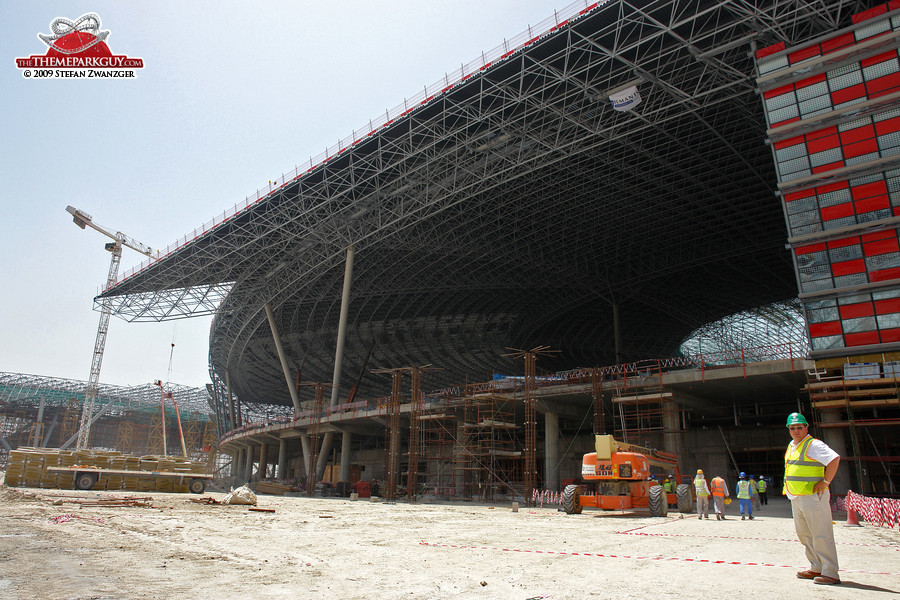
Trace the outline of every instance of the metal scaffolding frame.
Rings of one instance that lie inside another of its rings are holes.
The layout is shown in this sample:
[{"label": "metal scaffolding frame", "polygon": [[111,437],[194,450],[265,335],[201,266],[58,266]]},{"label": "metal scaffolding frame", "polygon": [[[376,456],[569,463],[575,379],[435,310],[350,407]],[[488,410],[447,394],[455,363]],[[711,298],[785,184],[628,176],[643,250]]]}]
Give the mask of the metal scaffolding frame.
[{"label": "metal scaffolding frame", "polygon": [[[784,217],[772,191],[776,177],[749,50],[782,41],[790,45],[835,31],[872,2],[835,0],[614,0],[600,4],[577,2],[557,14],[552,23],[508,43],[485,65],[464,68],[441,88],[365,132],[318,163],[296,169],[171,252],[126,275],[97,299],[112,299],[117,315],[128,320],[163,320],[215,312],[210,345],[211,369],[223,377],[227,367],[233,390],[244,404],[292,405],[267,325],[264,305],[271,304],[289,362],[309,380],[330,380],[337,333],[345,248],[355,247],[357,263],[343,370],[349,381],[359,372],[374,340],[374,366],[432,363],[443,369],[435,385],[489,379],[493,372],[515,372],[503,348],[547,345],[562,350],[546,367],[553,370],[676,354],[691,332],[730,314],[797,295],[791,260],[784,248]],[[614,111],[607,100],[609,93],[635,83],[643,99],[633,111]],[[369,372],[360,382],[360,394],[376,395],[390,389],[390,378]],[[614,329],[622,332],[622,357],[613,356]]]}]

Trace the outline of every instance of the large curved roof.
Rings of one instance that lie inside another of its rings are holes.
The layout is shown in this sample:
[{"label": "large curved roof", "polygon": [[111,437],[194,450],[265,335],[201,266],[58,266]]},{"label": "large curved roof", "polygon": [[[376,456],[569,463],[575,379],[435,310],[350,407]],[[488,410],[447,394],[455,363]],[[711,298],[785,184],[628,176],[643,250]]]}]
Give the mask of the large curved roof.
[{"label": "large curved roof", "polygon": [[[276,188],[177,249],[118,282],[103,295],[115,301],[117,314],[129,319],[167,319],[216,310],[210,337],[210,361],[220,377],[227,368],[234,391],[245,401],[291,405],[264,308],[270,303],[292,369],[306,381],[331,381],[346,250],[352,244],[355,255],[343,384],[353,383],[372,348],[367,368],[433,364],[424,387],[490,378],[492,372],[522,372],[505,349],[547,346],[561,352],[538,367],[556,369],[675,354],[684,337],[705,324],[741,310],[797,296],[781,206],[773,191],[777,182],[755,78],[751,48],[807,40],[836,30],[870,3],[821,0],[739,1],[658,0],[569,6],[570,19],[518,44],[505,46],[497,61],[451,80],[440,90],[303,172],[290,173]],[[636,83],[643,100],[633,111],[613,111],[608,93]],[[367,373],[360,391],[389,391],[390,376]],[[616,352],[615,314],[621,343]]]}]

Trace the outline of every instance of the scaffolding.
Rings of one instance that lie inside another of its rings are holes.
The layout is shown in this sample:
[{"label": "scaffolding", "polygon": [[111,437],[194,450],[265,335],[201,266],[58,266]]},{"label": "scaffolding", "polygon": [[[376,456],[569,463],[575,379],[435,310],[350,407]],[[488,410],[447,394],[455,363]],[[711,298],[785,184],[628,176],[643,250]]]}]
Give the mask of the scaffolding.
[{"label": "scaffolding", "polygon": [[611,382],[612,401],[616,411],[614,431],[617,439],[631,443],[646,444],[648,435],[660,434],[666,430],[666,416],[674,404],[672,392],[666,389],[663,383],[664,370],[658,361],[642,361],[618,366]]},{"label": "scaffolding", "polygon": [[900,424],[900,361],[900,356],[895,353],[816,361],[816,370],[808,372],[808,382],[805,389],[809,396],[814,420],[819,428],[845,430],[850,444],[850,454],[841,460],[852,466],[852,480],[854,487],[864,493],[877,493],[895,495],[900,491],[894,482],[900,479],[900,448],[893,430]]}]

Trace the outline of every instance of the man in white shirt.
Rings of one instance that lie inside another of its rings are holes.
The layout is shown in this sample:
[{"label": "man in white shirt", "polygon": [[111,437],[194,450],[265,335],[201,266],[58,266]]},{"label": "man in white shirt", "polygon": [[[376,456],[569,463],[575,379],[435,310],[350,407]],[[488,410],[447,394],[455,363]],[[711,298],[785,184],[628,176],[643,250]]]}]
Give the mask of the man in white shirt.
[{"label": "man in white shirt", "polygon": [[812,579],[816,584],[831,585],[841,583],[838,573],[838,562],[834,539],[830,500],[829,486],[837,471],[841,457],[823,442],[810,436],[808,432],[808,423],[804,416],[798,413],[793,413],[787,417],[787,424],[792,440],[785,453],[785,463],[784,492],[791,501],[795,528],[799,539],[805,548],[811,568],[796,573],[799,579]]}]

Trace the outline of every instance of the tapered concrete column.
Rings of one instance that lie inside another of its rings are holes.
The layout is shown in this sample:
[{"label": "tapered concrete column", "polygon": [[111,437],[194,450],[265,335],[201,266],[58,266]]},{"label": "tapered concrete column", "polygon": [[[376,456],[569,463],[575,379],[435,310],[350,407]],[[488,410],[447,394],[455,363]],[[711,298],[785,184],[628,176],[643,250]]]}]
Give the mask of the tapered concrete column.
[{"label": "tapered concrete column", "polygon": [[340,481],[350,481],[351,451],[352,433],[344,431],[342,435],[341,464],[340,473]]},{"label": "tapered concrete column", "polygon": [[[355,251],[352,245],[348,247],[346,256],[341,305],[338,328],[335,360],[331,393],[330,406],[335,406],[338,400],[347,319],[349,308],[350,292]],[[333,442],[334,435],[331,431],[323,435],[317,467],[317,480],[323,477]]]},{"label": "tapered concrete column", "polygon": [[227,393],[229,414],[230,418],[230,426],[232,430],[238,427],[233,396],[230,381],[229,371],[226,368],[225,373],[225,381]]},{"label": "tapered concrete column", "polygon": [[295,417],[300,411],[300,406],[298,394],[288,365],[286,356],[282,346],[278,330],[270,304],[266,303],[265,309],[276,349],[291,398],[293,404]]},{"label": "tapered concrete column", "polygon": [[299,477],[307,477],[309,474],[310,448],[310,441],[308,435],[305,434],[301,436],[302,462],[302,469],[298,476]]},{"label": "tapered concrete column", "polygon": [[[851,466],[846,459],[847,453],[845,434],[845,428],[839,427],[820,427],[819,431],[824,442],[842,457],[842,463],[839,468],[830,487],[831,494],[845,494],[849,490],[857,491],[858,484],[851,478]],[[821,412],[822,423],[826,423],[840,421],[840,415],[835,411]],[[860,490],[856,493],[864,493],[869,490]]]},{"label": "tapered concrete column", "polygon": [[622,342],[620,324],[619,308],[617,303],[612,304],[613,329],[615,358],[616,364],[622,364]]},{"label": "tapered concrete column", "polygon": [[287,478],[287,440],[282,438],[279,442],[279,449],[277,469],[276,477],[280,480],[283,480]]},{"label": "tapered concrete column", "polygon": [[544,489],[549,490],[558,491],[560,486],[559,469],[559,416],[555,413],[548,412],[544,414],[544,455],[545,461],[544,470],[545,476]]}]

